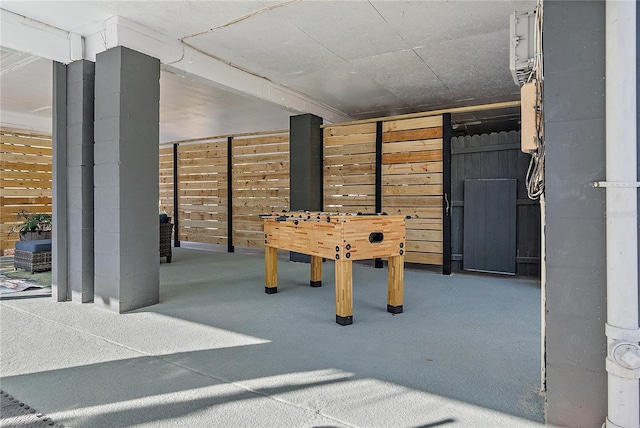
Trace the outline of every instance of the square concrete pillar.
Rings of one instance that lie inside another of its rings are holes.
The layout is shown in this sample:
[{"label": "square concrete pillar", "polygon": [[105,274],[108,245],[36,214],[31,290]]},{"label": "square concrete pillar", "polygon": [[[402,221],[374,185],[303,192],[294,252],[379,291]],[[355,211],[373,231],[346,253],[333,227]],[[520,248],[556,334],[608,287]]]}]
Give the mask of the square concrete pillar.
[{"label": "square concrete pillar", "polygon": [[159,303],[159,225],[158,214],[159,180],[159,88],[160,66],[159,60],[123,47],[116,47],[97,55],[96,63],[95,146],[94,158],[95,206],[94,228],[95,252],[95,304],[120,313]]},{"label": "square concrete pillar", "polygon": [[600,427],[607,416],[607,376],[605,365],[607,343],[604,326],[606,321],[606,196],[604,190],[592,187],[588,183],[606,178],[605,147],[605,2],[553,1],[545,2],[544,37],[544,72],[545,149],[546,243],[545,327],[546,411],[546,422],[555,426],[578,427]]},{"label": "square concrete pillar", "polygon": [[54,299],[58,301],[71,300],[79,302],[89,302],[93,300],[93,189],[94,99],[94,63],[82,59],[67,65],[54,63],[53,161],[53,246],[52,287]]},{"label": "square concrete pillar", "polygon": [[55,301],[67,301],[70,297],[68,286],[68,260],[67,249],[68,245],[67,228],[67,115],[67,66],[58,62],[53,62],[52,137],[53,156],[52,175],[52,296]]},{"label": "square concrete pillar", "polygon": [[93,301],[94,285],[94,247],[93,243],[94,189],[93,177],[94,159],[94,95],[95,65],[92,61],[82,60],[67,65],[67,188],[68,284],[71,294],[71,300],[84,303]]}]

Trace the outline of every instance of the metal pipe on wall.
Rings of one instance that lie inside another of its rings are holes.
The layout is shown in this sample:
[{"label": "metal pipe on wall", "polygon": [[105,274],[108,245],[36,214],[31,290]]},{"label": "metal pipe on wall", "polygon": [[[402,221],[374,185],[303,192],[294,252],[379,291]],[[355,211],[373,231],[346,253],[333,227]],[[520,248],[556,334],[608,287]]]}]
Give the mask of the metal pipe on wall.
[{"label": "metal pipe on wall", "polygon": [[637,145],[636,30],[636,1],[607,0],[606,5],[606,183],[594,183],[606,188],[606,242],[607,264],[607,321],[605,331],[607,337],[608,407],[606,427],[640,427],[640,389],[639,385],[640,369],[640,335],[638,311],[638,274]]}]

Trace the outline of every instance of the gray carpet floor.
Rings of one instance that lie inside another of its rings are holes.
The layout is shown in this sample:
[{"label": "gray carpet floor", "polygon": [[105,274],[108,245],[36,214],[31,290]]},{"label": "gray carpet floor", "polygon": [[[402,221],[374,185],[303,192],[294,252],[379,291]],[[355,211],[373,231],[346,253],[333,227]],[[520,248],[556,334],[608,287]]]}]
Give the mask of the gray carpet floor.
[{"label": "gray carpet floor", "polygon": [[309,266],[279,258],[278,294],[264,294],[264,260],[261,253],[224,253],[174,247],[173,263],[161,263],[161,303],[120,316],[89,304],[53,302],[51,298],[0,299],[1,388],[64,426],[93,427],[136,426],[244,427],[540,427],[543,420],[543,400],[540,391],[540,288],[538,282],[510,277],[458,274],[446,276],[425,269],[405,269],[404,314],[392,315],[386,312],[386,270],[354,263],[354,323],[348,327],[335,324],[335,299],[333,262],[323,263],[323,287],[309,288]]}]

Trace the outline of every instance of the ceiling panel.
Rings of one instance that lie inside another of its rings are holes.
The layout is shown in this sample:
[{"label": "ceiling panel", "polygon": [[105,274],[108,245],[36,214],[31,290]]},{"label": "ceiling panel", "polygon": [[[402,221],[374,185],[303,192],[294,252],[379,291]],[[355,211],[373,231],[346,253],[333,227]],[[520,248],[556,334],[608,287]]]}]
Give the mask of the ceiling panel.
[{"label": "ceiling panel", "polygon": [[492,33],[479,35],[462,39],[453,39],[425,47],[416,49],[416,53],[424,60],[438,77],[447,87],[451,93],[450,102],[456,102],[462,100],[486,99],[494,97],[502,97],[510,95],[519,96],[519,87],[515,85],[511,76],[508,63],[509,35],[508,30],[501,30]]},{"label": "ceiling panel", "polygon": [[359,117],[361,114],[386,108],[395,109],[402,107],[405,103],[383,86],[372,79],[366,74],[348,63],[341,63],[314,71],[293,76],[287,76],[282,82],[288,86],[298,91],[309,94],[313,94],[313,97],[342,111],[353,117]]},{"label": "ceiling panel", "polygon": [[465,38],[509,28],[510,14],[514,11],[534,10],[536,6],[536,0],[528,0],[512,1],[500,0],[488,1],[450,0],[446,1],[378,1],[372,2],[375,7],[394,30],[412,47],[421,47],[448,40]]},{"label": "ceiling panel", "polygon": [[449,99],[451,95],[448,89],[423,60],[412,50],[405,50],[389,54],[366,58],[352,62],[357,68],[384,87],[411,107],[427,103],[440,104]]},{"label": "ceiling panel", "polygon": [[262,76],[267,77],[277,82],[283,76],[303,73],[345,61],[337,55],[318,43],[294,25],[283,15],[271,11],[256,15],[248,19],[187,40],[189,44],[237,66]]},{"label": "ceiling panel", "polygon": [[333,2],[329,5],[324,2],[310,1],[312,2],[300,2],[290,7],[280,9],[276,12],[284,17],[314,40],[347,61],[406,49],[408,45],[384,20],[373,6],[368,2],[361,1],[341,2]]},{"label": "ceiling panel", "polygon": [[186,75],[169,68],[161,72],[160,125],[161,142],[169,142],[184,139],[239,133],[285,129],[289,127],[290,112],[265,101],[261,101],[243,94],[228,91],[209,84],[196,76]]}]

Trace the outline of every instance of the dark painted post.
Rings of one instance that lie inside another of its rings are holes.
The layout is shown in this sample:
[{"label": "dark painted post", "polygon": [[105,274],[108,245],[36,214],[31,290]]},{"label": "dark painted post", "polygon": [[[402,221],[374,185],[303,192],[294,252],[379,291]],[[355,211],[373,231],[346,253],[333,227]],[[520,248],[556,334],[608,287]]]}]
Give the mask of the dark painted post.
[{"label": "dark painted post", "polygon": [[[378,121],[376,124],[376,146],[375,169],[375,213],[382,213],[382,141],[382,121]],[[377,257],[374,261],[374,268],[383,268],[383,260]]]},{"label": "dark painted post", "polygon": [[179,181],[178,176],[178,144],[173,144],[173,186],[174,224],[174,247],[180,247],[179,230],[179,202],[178,185]]},{"label": "dark painted post", "polygon": [[446,112],[443,116],[443,266],[442,271],[443,275],[451,275],[451,183],[451,139],[453,135],[451,121],[451,114]]},{"label": "dark painted post", "polygon": [[[323,147],[322,128],[323,118],[311,114],[304,114],[290,117],[290,211],[301,210],[322,211],[323,207]],[[290,252],[290,261],[310,262],[310,256],[292,252]]]},{"label": "dark painted post", "polygon": [[227,232],[228,236],[228,252],[234,252],[233,237],[233,179],[232,175],[233,167],[233,155],[232,151],[233,141],[233,137],[229,136],[227,140],[227,201],[228,216],[227,220],[228,228]]}]

